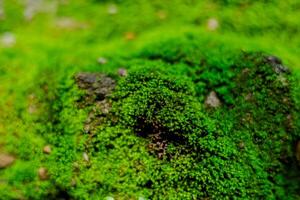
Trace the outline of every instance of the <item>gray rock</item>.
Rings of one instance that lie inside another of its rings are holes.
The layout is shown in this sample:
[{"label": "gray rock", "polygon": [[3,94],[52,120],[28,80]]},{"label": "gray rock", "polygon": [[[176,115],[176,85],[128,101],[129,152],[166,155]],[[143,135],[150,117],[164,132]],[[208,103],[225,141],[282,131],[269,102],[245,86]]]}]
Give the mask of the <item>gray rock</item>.
[{"label": "gray rock", "polygon": [[282,64],[282,62],[278,57],[274,56],[267,56],[265,59],[267,63],[268,63],[272,66],[274,70],[277,74],[288,73],[290,72],[288,68]]},{"label": "gray rock", "polygon": [[78,73],[75,77],[75,79],[79,88],[86,90],[87,94],[91,96],[93,95],[97,96],[98,101],[99,100],[103,100],[107,95],[109,95],[114,88],[115,86],[115,81],[111,78],[103,74],[97,73]]},{"label": "gray rock", "polygon": [[221,105],[221,101],[218,98],[216,92],[212,91],[211,91],[207,97],[205,101],[205,105],[209,107],[216,108],[220,106]]},{"label": "gray rock", "polygon": [[[84,90],[85,94],[81,100],[77,102],[80,107],[93,106],[85,122],[84,129],[85,133],[91,133],[95,131],[98,125],[102,124],[105,119],[106,115],[110,112],[112,106],[110,101],[107,97],[111,94],[116,85],[115,80],[103,74],[97,73],[79,73],[75,76],[75,80],[79,88]],[[85,156],[85,160],[87,160],[86,158]]]},{"label": "gray rock", "polygon": [[79,73],[78,75],[77,73],[76,79],[79,84],[80,84],[79,86],[83,88],[83,86],[84,88],[86,84],[91,84],[96,82],[97,80],[97,74],[91,73]]},{"label": "gray rock", "polygon": [[275,56],[267,56],[266,59],[269,63],[278,64],[282,64],[282,63],[281,59]]}]

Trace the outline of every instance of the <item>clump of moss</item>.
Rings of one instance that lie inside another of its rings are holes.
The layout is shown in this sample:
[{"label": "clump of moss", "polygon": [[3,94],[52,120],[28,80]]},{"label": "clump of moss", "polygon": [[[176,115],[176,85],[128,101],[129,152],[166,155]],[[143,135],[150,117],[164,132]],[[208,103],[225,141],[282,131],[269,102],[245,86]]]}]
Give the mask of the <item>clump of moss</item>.
[{"label": "clump of moss", "polygon": [[[166,196],[173,198],[203,198],[207,197],[215,199],[233,196],[237,198],[271,198],[282,197],[294,192],[288,197],[292,198],[298,186],[296,179],[283,180],[288,176],[287,167],[297,168],[293,150],[293,144],[296,138],[295,129],[287,120],[291,122],[294,104],[290,89],[290,79],[288,71],[279,61],[274,62],[277,58],[263,55],[259,53],[244,54],[222,73],[233,74],[221,85],[215,85],[209,79],[213,66],[203,70],[207,80],[205,87],[209,88],[220,87],[227,88],[227,93],[218,93],[224,104],[216,110],[204,110],[203,106],[197,101],[197,95],[193,87],[199,83],[186,82],[184,77],[156,68],[145,69],[134,71],[124,80],[119,83],[115,95],[119,97],[117,105],[118,115],[121,124],[131,129],[140,136],[146,136],[150,141],[149,150],[153,152],[153,147],[163,161],[160,166],[156,166],[157,176],[151,175],[152,179],[151,189],[155,190],[154,197],[159,198]],[[167,177],[164,167],[172,171],[172,177]],[[157,190],[161,185],[165,186],[165,191]],[[226,102],[225,95],[231,98],[232,102]],[[181,169],[187,169],[186,174],[182,173]],[[205,111],[211,115],[204,115]]]},{"label": "clump of moss", "polygon": [[161,148],[166,145],[162,141],[170,141],[183,144],[192,142],[189,139],[200,137],[203,135],[207,134],[205,116],[202,112],[200,103],[198,103],[195,97],[195,92],[191,81],[185,80],[185,78],[176,76],[169,73],[165,70],[156,67],[146,68],[131,72],[130,76],[120,82],[114,94],[117,102],[115,106],[119,122],[125,126],[133,129],[139,136],[157,138],[154,140],[162,140]]},{"label": "clump of moss", "polygon": [[[126,77],[112,79],[100,74],[80,74],[75,77],[79,86],[86,94],[74,100],[75,95],[67,95],[62,102],[66,106],[60,115],[61,121],[59,126],[70,131],[75,124],[70,119],[73,107],[68,108],[68,99],[72,98],[78,110],[85,110],[87,117],[83,124],[70,134],[62,135],[56,144],[57,154],[53,154],[53,160],[64,155],[62,151],[70,151],[65,161],[54,164],[49,170],[58,187],[68,191],[68,195],[80,199],[111,196],[118,198],[132,198],[145,197],[153,199],[194,199],[209,198],[213,199],[228,198],[249,199],[256,198],[269,199],[286,197],[291,199],[296,197],[299,186],[297,182],[297,164],[293,150],[294,144],[300,136],[296,134],[298,129],[293,119],[297,117],[295,111],[296,107],[292,94],[293,80],[288,71],[277,58],[258,53],[242,53],[238,56],[229,57],[217,65],[199,52],[201,63],[186,62],[184,52],[178,61],[166,58],[151,60],[153,52],[147,53],[148,59],[144,55],[136,60]],[[213,90],[221,103],[218,107],[204,106],[206,97]],[[82,76],[89,82],[94,81],[88,87],[82,86]],[[216,72],[221,79],[211,79]],[[96,91],[110,91],[107,93],[98,95]],[[105,87],[106,80],[113,84]],[[66,171],[64,176],[59,175],[62,171]],[[104,113],[103,107],[108,108]],[[66,117],[63,113],[70,113]]]},{"label": "clump of moss", "polygon": [[[141,51],[140,56],[165,62],[179,69],[184,65],[186,69],[184,74],[192,79],[196,92],[196,96],[202,104],[213,90],[223,105],[216,109],[207,108],[210,117],[217,120],[220,128],[238,148],[239,153],[234,155],[241,158],[242,162],[246,163],[244,173],[254,174],[248,179],[253,183],[247,189],[253,188],[252,194],[265,198],[295,198],[299,185],[296,177],[300,177],[295,154],[295,145],[299,139],[299,104],[295,95],[296,84],[295,79],[279,58],[261,53],[237,53],[223,46],[221,48],[213,42],[207,43],[195,36],[188,35],[184,38],[157,43]],[[256,172],[247,172],[246,167],[254,168]],[[206,46],[205,51],[195,46]],[[256,173],[260,174],[262,179],[257,179]]]}]

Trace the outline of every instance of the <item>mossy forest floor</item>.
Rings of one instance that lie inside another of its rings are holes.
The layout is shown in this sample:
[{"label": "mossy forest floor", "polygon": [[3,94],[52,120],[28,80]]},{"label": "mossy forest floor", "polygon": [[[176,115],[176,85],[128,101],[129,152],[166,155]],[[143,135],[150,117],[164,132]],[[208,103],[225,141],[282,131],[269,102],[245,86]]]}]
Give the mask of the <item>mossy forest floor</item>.
[{"label": "mossy forest floor", "polygon": [[167,1],[155,0],[77,0],[35,1],[30,7],[20,0],[5,0],[0,2],[0,183],[0,199],[110,199],[300,199],[300,19],[300,0],[259,0],[255,1],[223,0],[212,1],[180,0]]}]

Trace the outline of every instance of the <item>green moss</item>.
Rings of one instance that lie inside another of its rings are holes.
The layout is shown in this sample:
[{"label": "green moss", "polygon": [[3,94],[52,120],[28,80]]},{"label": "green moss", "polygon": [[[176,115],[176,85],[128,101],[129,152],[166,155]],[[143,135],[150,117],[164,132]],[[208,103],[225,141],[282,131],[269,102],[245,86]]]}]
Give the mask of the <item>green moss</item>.
[{"label": "green moss", "polygon": [[[262,53],[243,53],[239,50],[264,50],[279,55],[294,69],[299,68],[299,22],[298,1],[240,1],[236,0],[202,1],[196,2],[181,0],[167,2],[153,1],[112,1],[102,2],[75,0],[66,5],[60,5],[56,14],[39,14],[32,22],[24,23],[22,16],[23,5],[15,1],[4,1],[8,17],[0,25],[0,31],[12,31],[18,40],[13,48],[1,48],[1,77],[0,122],[0,150],[15,155],[16,161],[12,166],[0,171],[0,199],[103,199],[109,195],[117,199],[136,199],[140,197],[154,199],[299,199],[299,165],[295,157],[295,143],[300,139],[299,96],[299,84],[292,73],[285,71],[282,63],[269,59]],[[112,75],[117,85],[113,94],[103,96],[89,93],[89,89],[100,87],[96,84],[82,89],[71,76],[79,71],[102,72]],[[219,107],[212,108],[204,102],[213,90],[221,103]],[[49,180],[40,180],[37,172],[40,167],[45,167],[49,174]],[[218,21],[219,26],[216,31],[208,30],[207,21],[213,18]],[[57,26],[61,19],[68,19],[76,26],[64,28]],[[128,69],[128,77],[118,77],[116,71],[120,66]],[[110,3],[115,3],[118,12],[113,16],[107,13]],[[106,57],[108,63],[99,65],[95,62],[100,55]],[[41,151],[46,144],[51,146],[52,151],[49,156]],[[127,31],[136,37],[130,41],[125,38]]]},{"label": "green moss", "polygon": [[149,134],[160,134],[161,137],[171,140],[184,140],[189,138],[189,134],[192,135],[195,133],[201,136],[201,132],[206,132],[202,121],[204,116],[201,112],[201,104],[197,103],[194,90],[191,82],[186,81],[183,77],[178,77],[170,75],[167,70],[162,70],[162,68],[157,68],[153,67],[149,68],[143,67],[143,69],[131,73],[129,77],[119,83],[115,93],[118,102],[115,106],[117,110],[120,119],[120,123],[128,127],[135,129],[135,132],[145,136]]},{"label": "green moss", "polygon": [[[261,53],[237,53],[233,56],[228,55],[225,62],[223,57],[217,66],[218,60],[209,56],[215,53],[202,54],[198,49],[181,53],[181,57],[173,57],[173,53],[167,56],[153,60],[153,51],[142,56],[138,54],[131,62],[127,77],[118,79],[114,92],[99,101],[97,95],[92,97],[88,87],[88,99],[79,97],[69,89],[65,90],[62,100],[64,106],[60,108],[58,128],[65,134],[56,136],[56,149],[49,166],[51,178],[61,190],[65,190],[69,196],[79,199],[103,198],[110,196],[121,199],[144,197],[152,199],[198,199],[205,198],[218,199],[222,198],[255,199],[296,198],[299,187],[296,179],[299,175],[293,149],[294,142],[299,138],[297,124],[293,122],[297,115],[297,105],[293,98],[293,78],[280,61],[274,57],[269,57]],[[211,108],[203,103],[210,91],[215,91],[221,102],[220,107]],[[85,123],[96,127],[87,132],[83,128],[84,117],[80,119],[78,114],[85,110],[90,115]],[[108,113],[103,113],[100,101],[110,102],[112,107]],[[196,55],[197,51],[200,56],[193,62],[185,62],[186,56]],[[178,47],[175,42],[171,49],[176,52],[176,48],[185,48],[185,43]],[[106,118],[99,123],[98,118]],[[81,104],[83,100],[89,104]],[[221,78],[213,79],[214,75]],[[198,62],[199,59],[207,62]],[[194,37],[192,41],[197,41]]]},{"label": "green moss", "polygon": [[[290,89],[290,79],[281,63],[275,63],[268,60],[276,58],[255,53],[242,54],[238,59],[234,56],[224,68],[208,64],[197,67],[190,64],[185,67],[194,67],[201,78],[202,91],[207,91],[217,88],[225,88],[225,90],[216,90],[218,95],[223,100],[223,105],[218,110],[205,110],[196,100],[206,95],[195,92],[194,87],[198,85],[200,81],[194,81],[192,85],[194,75],[189,76],[190,80],[186,80],[186,75],[179,75],[165,68],[175,67],[179,64],[165,65],[157,63],[157,67],[145,68],[138,70],[133,70],[125,80],[120,81],[115,93],[119,98],[116,106],[119,111],[120,123],[133,129],[136,134],[148,138],[150,144],[148,147],[150,152],[158,154],[158,158],[163,159],[161,165],[155,165],[156,175],[151,175],[152,179],[151,189],[155,191],[152,198],[202,198],[209,197],[214,199],[234,197],[239,198],[265,198],[269,199],[286,197],[293,198],[297,187],[296,179],[283,180],[288,176],[287,167],[296,166],[293,150],[293,143],[295,139],[295,127],[286,121],[292,116],[294,104]],[[220,73],[221,79],[210,79],[214,73]],[[170,57],[163,57],[163,61],[168,62],[174,54],[170,54]],[[183,53],[179,61],[185,58]],[[282,71],[278,71],[277,67],[281,67]],[[210,112],[210,116],[205,114],[206,112]]]}]

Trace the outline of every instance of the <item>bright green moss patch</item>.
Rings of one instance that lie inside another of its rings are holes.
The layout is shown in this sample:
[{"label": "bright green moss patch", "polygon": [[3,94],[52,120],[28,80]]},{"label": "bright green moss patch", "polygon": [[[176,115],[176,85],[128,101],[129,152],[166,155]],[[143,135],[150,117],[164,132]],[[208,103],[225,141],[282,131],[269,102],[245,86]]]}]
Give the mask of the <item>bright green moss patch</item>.
[{"label": "bright green moss patch", "polygon": [[201,104],[197,103],[194,90],[191,82],[189,82],[182,77],[178,77],[168,74],[168,70],[162,70],[153,67],[151,68],[144,68],[130,74],[130,76],[120,83],[116,90],[115,95],[118,102],[116,106],[121,123],[134,129],[142,135],[146,136],[149,134],[158,134],[168,140],[174,140],[179,142],[188,139],[188,133],[192,134],[196,133],[200,135],[204,128],[202,124],[203,115],[201,112]]}]

